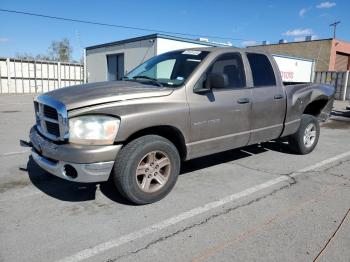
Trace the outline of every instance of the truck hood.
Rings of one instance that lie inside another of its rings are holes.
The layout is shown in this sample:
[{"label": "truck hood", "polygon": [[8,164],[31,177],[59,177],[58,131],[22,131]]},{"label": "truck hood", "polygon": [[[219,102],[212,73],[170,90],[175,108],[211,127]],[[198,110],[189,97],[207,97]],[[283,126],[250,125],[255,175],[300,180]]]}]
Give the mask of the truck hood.
[{"label": "truck hood", "polygon": [[125,100],[161,96],[166,96],[171,94],[174,88],[166,87],[161,87],[143,84],[131,81],[110,81],[108,82],[100,82],[73,86],[54,90],[43,94],[43,96],[48,96],[64,104],[68,110],[99,104],[121,101]]}]

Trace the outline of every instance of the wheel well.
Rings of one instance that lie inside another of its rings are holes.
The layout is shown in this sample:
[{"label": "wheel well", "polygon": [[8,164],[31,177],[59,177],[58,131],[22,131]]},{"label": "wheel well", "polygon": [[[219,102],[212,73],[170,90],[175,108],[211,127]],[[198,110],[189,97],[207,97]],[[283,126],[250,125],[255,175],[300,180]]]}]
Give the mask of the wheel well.
[{"label": "wheel well", "polygon": [[173,143],[177,149],[179,153],[181,159],[183,160],[186,158],[187,152],[185,141],[185,140],[180,130],[174,127],[170,126],[154,126],[156,127],[151,127],[140,130],[130,136],[126,141],[126,143],[128,143],[133,140],[139,137],[146,135],[158,135],[163,137],[167,139]]},{"label": "wheel well", "polygon": [[320,100],[317,100],[312,102],[306,106],[303,113],[306,114],[312,115],[316,117],[319,116],[322,110],[326,105],[328,101],[324,99]]}]

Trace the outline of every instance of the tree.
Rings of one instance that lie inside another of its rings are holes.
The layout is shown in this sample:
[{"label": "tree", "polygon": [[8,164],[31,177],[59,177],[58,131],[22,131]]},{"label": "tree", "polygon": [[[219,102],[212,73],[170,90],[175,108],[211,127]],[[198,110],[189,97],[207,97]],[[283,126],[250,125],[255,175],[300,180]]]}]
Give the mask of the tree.
[{"label": "tree", "polygon": [[50,61],[51,59],[48,55],[44,54],[40,54],[36,55],[35,59],[38,60]]},{"label": "tree", "polygon": [[38,54],[35,56],[31,55],[33,54],[25,53],[18,53],[15,55],[17,59],[26,60],[43,60],[50,61],[71,62],[77,62],[73,60],[72,55],[73,48],[70,43],[69,39],[65,38],[61,39],[63,40],[57,41],[52,41],[48,49],[47,54]]},{"label": "tree", "polygon": [[70,62],[72,59],[72,53],[73,49],[68,38],[64,38],[60,41],[52,41],[48,49],[49,56],[51,60],[59,61],[64,62]]},{"label": "tree", "polygon": [[23,53],[16,53],[15,56],[17,59],[24,60],[34,60],[34,56],[31,54],[25,52]]},{"label": "tree", "polygon": [[32,55],[32,54],[24,52],[25,53],[16,53],[15,56],[17,59],[22,60],[41,60],[48,61],[53,60],[48,55],[44,54],[39,54],[35,56]]}]

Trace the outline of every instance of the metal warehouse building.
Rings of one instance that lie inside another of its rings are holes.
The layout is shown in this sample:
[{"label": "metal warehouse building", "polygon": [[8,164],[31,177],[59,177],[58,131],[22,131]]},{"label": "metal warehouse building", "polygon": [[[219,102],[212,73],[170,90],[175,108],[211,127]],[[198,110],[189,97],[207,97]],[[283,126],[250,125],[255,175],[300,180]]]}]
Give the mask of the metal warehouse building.
[{"label": "metal warehouse building", "polygon": [[255,46],[248,47],[267,51],[274,54],[278,54],[287,55],[295,57],[301,57],[309,59],[315,60],[316,66],[316,71],[345,71],[350,70],[350,43],[336,39],[331,38],[329,39],[312,40],[306,36],[305,41],[297,42],[285,42],[281,39],[280,43]]},{"label": "metal warehouse building", "polygon": [[159,34],[153,34],[140,37],[134,38],[88,47],[86,49],[86,58],[87,82],[93,82],[111,80],[119,80],[127,73],[140,64],[154,56],[173,50],[196,47],[200,47],[221,46],[225,44],[211,43],[206,40],[202,41],[183,38]]}]

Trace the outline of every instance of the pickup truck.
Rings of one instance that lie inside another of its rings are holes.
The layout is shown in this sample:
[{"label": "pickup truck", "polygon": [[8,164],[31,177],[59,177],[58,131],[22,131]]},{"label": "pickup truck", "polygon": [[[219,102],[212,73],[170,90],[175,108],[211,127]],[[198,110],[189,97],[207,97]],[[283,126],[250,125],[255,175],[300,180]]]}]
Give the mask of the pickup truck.
[{"label": "pickup truck", "polygon": [[136,68],[119,81],[92,83],[59,89],[37,96],[34,101],[36,124],[30,131],[30,142],[21,141],[32,148],[32,157],[37,164],[45,170],[54,175],[67,180],[81,182],[92,182],[113,181],[118,191],[130,201],[136,204],[147,204],[160,200],[169,193],[177,181],[182,161],[283,137],[288,137],[290,146],[296,153],[305,154],[312,152],[318,142],[320,131],[319,120],[325,120],[329,115],[333,104],[334,88],[328,85],[314,84],[283,85],[278,67],[271,55],[263,52],[234,48],[197,48],[168,52],[152,58]]}]

